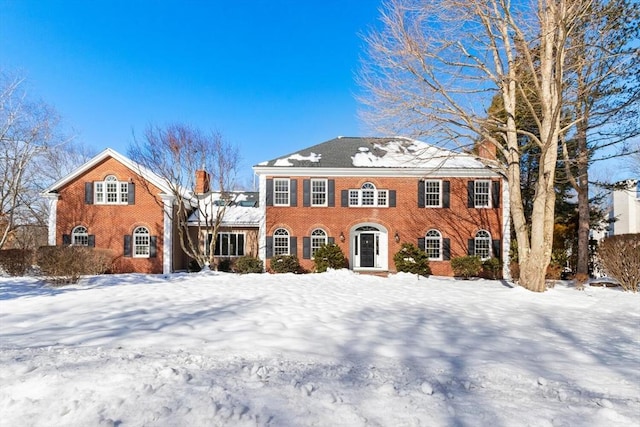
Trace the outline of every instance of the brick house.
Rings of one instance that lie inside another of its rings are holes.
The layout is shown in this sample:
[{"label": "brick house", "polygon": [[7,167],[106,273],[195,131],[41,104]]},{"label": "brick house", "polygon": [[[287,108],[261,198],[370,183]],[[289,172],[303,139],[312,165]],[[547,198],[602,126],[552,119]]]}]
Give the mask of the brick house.
[{"label": "brick house", "polygon": [[[181,248],[176,225],[172,219],[176,208],[174,197],[162,178],[112,149],[106,149],[68,175],[53,184],[42,193],[49,203],[48,245],[84,245],[110,251],[114,258],[113,272],[167,273],[187,269],[190,260]],[[243,201],[242,206],[228,207],[220,231],[223,235],[216,250],[222,256],[257,253],[258,218],[255,196],[238,194],[236,198]],[[193,211],[189,219],[190,233],[197,233],[201,230],[198,207],[218,205],[219,193],[209,191],[206,174],[199,170],[197,177],[198,187],[191,197],[190,204]],[[238,243],[243,244],[242,248],[237,247]]]},{"label": "brick house", "polygon": [[[268,260],[278,254],[296,254],[305,269],[313,269],[313,253],[324,242],[336,242],[349,260],[349,268],[356,271],[379,272],[394,271],[393,256],[405,242],[414,243],[427,252],[433,275],[453,275],[450,258],[470,254],[484,258],[495,257],[503,260],[503,274],[508,278],[509,228],[508,193],[505,180],[473,156],[449,151],[407,138],[363,138],[339,137],[328,141],[254,166],[254,171],[259,177],[260,205],[264,212],[260,232],[260,258]],[[479,152],[491,157],[484,147]]]}]

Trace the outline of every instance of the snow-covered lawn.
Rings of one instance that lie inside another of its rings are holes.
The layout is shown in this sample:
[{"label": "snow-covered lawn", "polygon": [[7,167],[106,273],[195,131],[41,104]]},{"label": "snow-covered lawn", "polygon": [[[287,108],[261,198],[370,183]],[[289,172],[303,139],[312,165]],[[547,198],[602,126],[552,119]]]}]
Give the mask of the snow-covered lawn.
[{"label": "snow-covered lawn", "polygon": [[615,289],[588,287],[581,292],[564,283],[540,295],[496,281],[457,281],[446,278],[420,278],[402,273],[385,278],[354,274],[346,270],[306,275],[235,275],[222,273],[161,275],[117,275],[88,278],[76,286],[54,289],[28,278],[0,278],[0,424],[4,426],[445,426],[637,426],[640,422],[640,296]]}]

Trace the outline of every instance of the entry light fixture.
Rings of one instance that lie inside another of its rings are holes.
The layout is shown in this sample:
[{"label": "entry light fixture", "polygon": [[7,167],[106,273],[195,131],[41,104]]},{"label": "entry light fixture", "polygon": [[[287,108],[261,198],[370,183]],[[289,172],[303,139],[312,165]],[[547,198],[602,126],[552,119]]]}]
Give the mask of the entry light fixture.
[{"label": "entry light fixture", "polygon": [[343,242],[345,241],[345,237],[343,232],[341,232],[339,238],[340,236],[340,241]]},{"label": "entry light fixture", "polygon": [[395,235],[394,237],[396,242],[397,244],[400,240],[400,237],[398,232],[396,230]]}]

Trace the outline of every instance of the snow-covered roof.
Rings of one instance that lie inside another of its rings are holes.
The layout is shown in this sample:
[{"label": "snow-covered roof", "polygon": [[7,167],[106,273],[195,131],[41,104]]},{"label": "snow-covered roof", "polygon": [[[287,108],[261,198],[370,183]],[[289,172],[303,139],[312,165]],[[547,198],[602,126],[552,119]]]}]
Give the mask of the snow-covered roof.
[{"label": "snow-covered roof", "polygon": [[233,192],[227,193],[227,201],[221,198],[221,192],[212,192],[203,197],[200,197],[198,201],[198,208],[190,216],[188,220],[188,225],[193,226],[204,225],[207,218],[215,218],[218,211],[226,204],[223,219],[221,225],[227,227],[258,227],[262,218],[263,212],[258,206],[258,193],[252,192]]},{"label": "snow-covered roof", "polygon": [[485,165],[472,155],[452,151],[434,146],[418,140],[402,137],[373,138],[369,137],[339,137],[314,146],[258,164],[254,168],[258,173],[265,169],[293,167],[350,169],[357,168],[381,168],[418,169],[424,170],[433,169],[486,169]]}]

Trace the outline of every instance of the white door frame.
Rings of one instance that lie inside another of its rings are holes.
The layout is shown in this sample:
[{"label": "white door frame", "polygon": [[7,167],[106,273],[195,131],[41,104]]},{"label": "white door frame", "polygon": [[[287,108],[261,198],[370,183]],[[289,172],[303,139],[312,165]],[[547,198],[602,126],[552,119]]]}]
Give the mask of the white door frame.
[{"label": "white door frame", "polygon": [[[388,271],[388,230],[383,226],[376,223],[365,222],[357,224],[350,229],[349,237],[350,245],[350,257],[353,270],[371,270]],[[375,239],[374,256],[374,267],[360,267],[360,234],[373,234]]]}]

